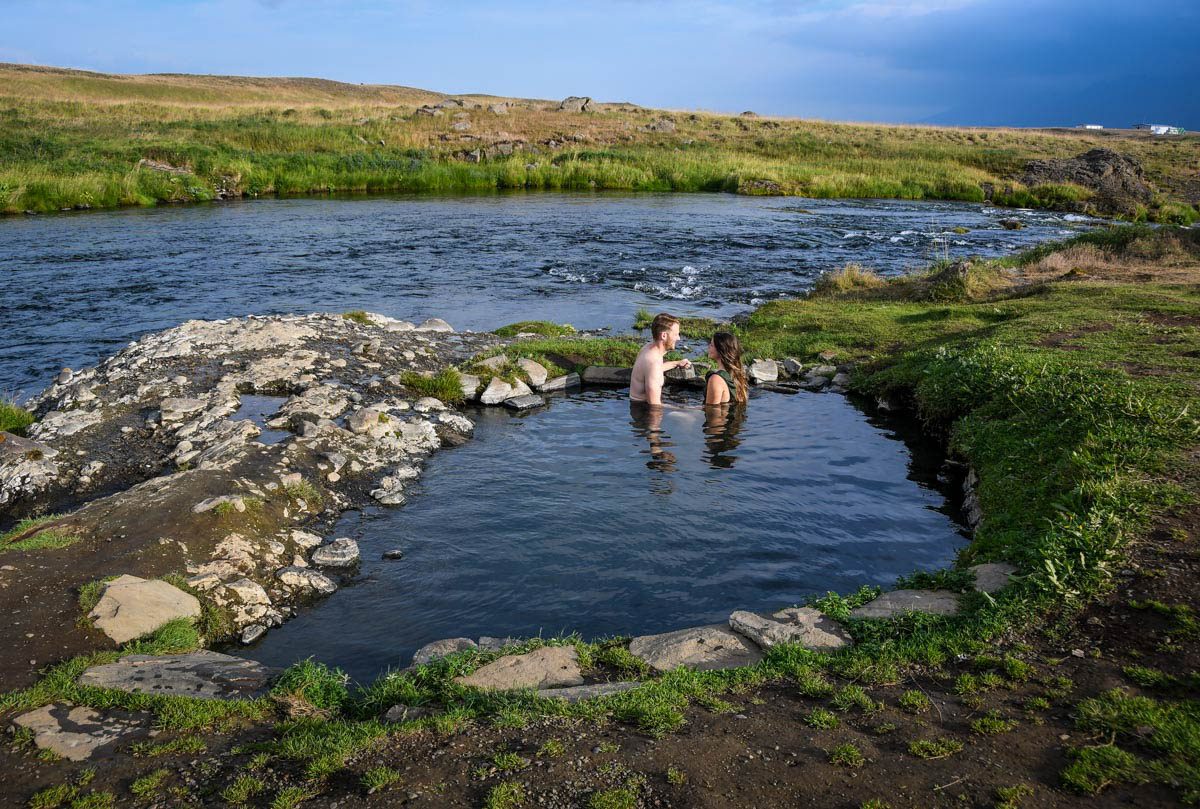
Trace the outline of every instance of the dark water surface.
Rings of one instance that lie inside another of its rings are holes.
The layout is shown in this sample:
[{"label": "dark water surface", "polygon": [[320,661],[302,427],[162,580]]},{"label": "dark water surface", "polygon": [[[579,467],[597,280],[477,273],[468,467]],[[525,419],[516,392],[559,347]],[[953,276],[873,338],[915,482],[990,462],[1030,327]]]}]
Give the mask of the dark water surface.
[{"label": "dark water surface", "polygon": [[[185,319],[362,308],[412,320],[441,315],[458,328],[489,329],[520,319],[548,319],[588,327],[628,328],[637,307],[668,308],[679,313],[729,315],[762,301],[803,291],[819,273],[853,260],[890,274],[922,266],[940,255],[996,255],[1092,226],[1090,221],[1073,215],[996,209],[959,203],[737,197],[726,195],[536,193],[470,197],[336,198],[267,200],[0,219],[0,263],[6,284],[0,307],[0,394],[33,395],[60,367],[91,365],[137,336],[176,325]],[[1027,227],[1007,232],[998,223],[1016,217]]]},{"label": "dark water surface", "polygon": [[[415,648],[435,639],[459,636],[548,636],[575,630],[587,638],[666,631],[700,623],[724,622],[733,609],[774,610],[831,589],[846,592],[868,583],[891,585],[900,574],[946,566],[966,540],[935,480],[940,460],[919,440],[914,425],[869,415],[844,396],[812,393],[755,395],[742,417],[707,416],[696,398],[684,399],[651,424],[615,392],[586,392],[555,400],[548,409],[516,417],[496,408],[478,411],[476,438],[462,447],[435,453],[406,507],[347,514],[335,533],[358,538],[364,562],[357,580],[240,653],[272,664],[286,665],[310,655],[342,668],[361,681],[408,663]],[[381,552],[399,547],[405,554],[401,561],[380,561]]]}]

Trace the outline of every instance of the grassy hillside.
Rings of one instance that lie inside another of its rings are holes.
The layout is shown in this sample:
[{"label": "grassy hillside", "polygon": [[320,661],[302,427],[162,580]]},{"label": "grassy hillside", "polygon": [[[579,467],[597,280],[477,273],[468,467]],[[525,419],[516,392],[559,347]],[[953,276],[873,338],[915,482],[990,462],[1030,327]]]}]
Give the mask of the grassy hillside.
[{"label": "grassy hillside", "polygon": [[[988,187],[999,205],[1086,208],[1089,192],[1074,185],[1023,186],[1017,181],[1028,159],[1072,156],[1100,145],[1137,157],[1161,193],[1151,205],[1131,216],[1188,223],[1200,216],[1200,137],[1158,139],[1132,134],[1036,130],[940,128],[826,123],[817,121],[648,110],[625,104],[598,104],[588,113],[558,112],[554,101],[459,95],[466,105],[437,116],[416,115],[417,107],[447,98],[444,94],[400,86],[346,84],[316,79],[167,75],[121,76],[0,64],[0,210],[8,213],[214,199],[228,196],[344,192],[474,192],[504,189],[613,189],[983,201]],[[508,114],[490,112],[489,104],[509,101]]]}]

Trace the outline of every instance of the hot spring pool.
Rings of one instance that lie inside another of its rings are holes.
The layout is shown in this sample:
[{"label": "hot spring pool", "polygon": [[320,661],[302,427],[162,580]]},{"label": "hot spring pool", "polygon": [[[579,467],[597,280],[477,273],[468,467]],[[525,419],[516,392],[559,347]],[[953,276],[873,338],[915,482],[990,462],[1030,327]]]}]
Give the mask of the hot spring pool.
[{"label": "hot spring pool", "polygon": [[[310,656],[343,669],[360,682],[409,663],[412,653],[424,643],[447,637],[522,637],[577,632],[586,638],[653,633],[725,620],[733,609],[774,610],[830,590],[849,591],[863,584],[891,585],[899,575],[948,565],[967,538],[948,488],[937,483],[941,457],[910,422],[866,411],[843,395],[757,393],[741,416],[707,418],[697,395],[677,396],[656,425],[632,411],[622,392],[588,391],[557,399],[547,408],[515,417],[499,408],[474,410],[476,437],[463,447],[436,453],[404,508],[350,512],[338,524],[334,535],[356,537],[364,560],[355,580],[241,653],[280,667]],[[405,552],[400,561],[381,561],[382,552],[398,548]]]}]

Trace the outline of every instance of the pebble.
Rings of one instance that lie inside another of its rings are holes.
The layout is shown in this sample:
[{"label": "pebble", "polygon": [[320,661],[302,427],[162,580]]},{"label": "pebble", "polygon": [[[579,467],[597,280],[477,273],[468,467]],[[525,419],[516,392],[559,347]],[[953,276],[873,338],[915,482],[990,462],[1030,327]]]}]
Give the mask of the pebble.
[{"label": "pebble", "polygon": [[398,549],[384,551],[381,558],[385,560],[397,560],[402,559],[404,554],[402,550]]}]

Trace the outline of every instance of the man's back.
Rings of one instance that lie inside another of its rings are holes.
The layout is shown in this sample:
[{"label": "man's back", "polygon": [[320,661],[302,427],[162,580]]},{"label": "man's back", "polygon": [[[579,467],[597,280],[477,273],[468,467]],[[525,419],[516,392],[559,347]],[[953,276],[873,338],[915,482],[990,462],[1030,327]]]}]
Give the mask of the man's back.
[{"label": "man's back", "polygon": [[648,343],[641,348],[633,366],[630,385],[630,400],[646,402],[651,400],[650,394],[653,389],[661,390],[663,374],[662,369],[662,358],[655,343]]}]

